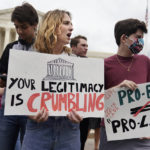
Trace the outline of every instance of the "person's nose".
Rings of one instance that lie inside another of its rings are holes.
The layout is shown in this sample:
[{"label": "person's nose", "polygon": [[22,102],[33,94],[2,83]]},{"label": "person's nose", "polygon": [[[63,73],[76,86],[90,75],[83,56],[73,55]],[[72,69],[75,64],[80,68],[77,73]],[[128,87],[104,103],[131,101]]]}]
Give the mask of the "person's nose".
[{"label": "person's nose", "polygon": [[18,34],[22,34],[22,29],[20,28],[18,28],[17,31]]},{"label": "person's nose", "polygon": [[86,51],[88,51],[88,47],[86,45],[85,50]]},{"label": "person's nose", "polygon": [[73,26],[74,25],[70,24],[69,29],[71,31],[73,31]]}]

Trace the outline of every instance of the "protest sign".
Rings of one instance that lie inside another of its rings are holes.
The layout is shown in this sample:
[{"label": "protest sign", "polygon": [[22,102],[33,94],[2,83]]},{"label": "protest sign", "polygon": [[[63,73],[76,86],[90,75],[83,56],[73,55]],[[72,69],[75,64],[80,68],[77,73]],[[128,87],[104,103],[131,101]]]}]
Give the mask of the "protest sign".
[{"label": "protest sign", "polygon": [[105,115],[105,121],[107,136],[108,141],[117,140],[129,139],[133,138],[148,137],[150,136],[150,131],[149,133],[150,127],[150,114],[149,116],[150,108],[150,83],[146,83],[142,84],[139,84],[137,90],[133,91],[127,88],[114,88],[106,91],[105,94],[105,111],[104,109]]},{"label": "protest sign", "polygon": [[34,52],[30,52],[18,50],[11,50],[10,53],[9,65],[7,83],[7,89],[5,107],[5,115],[34,115],[43,107],[49,112],[50,116],[65,116],[73,109],[77,111],[81,115],[84,117],[102,117],[104,114],[104,63],[103,59],[82,58],[78,57],[74,57],[66,55],[55,55],[45,54]]}]

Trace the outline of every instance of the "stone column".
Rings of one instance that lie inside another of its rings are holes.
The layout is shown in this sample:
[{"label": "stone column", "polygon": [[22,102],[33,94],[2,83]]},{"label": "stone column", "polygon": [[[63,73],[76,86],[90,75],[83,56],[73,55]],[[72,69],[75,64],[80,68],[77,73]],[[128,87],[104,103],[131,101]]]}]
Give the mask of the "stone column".
[{"label": "stone column", "polygon": [[15,33],[15,39],[17,42],[18,39],[18,35],[16,31]]},{"label": "stone column", "polygon": [[5,32],[3,27],[0,27],[0,57],[4,49],[4,42]]},{"label": "stone column", "polygon": [[10,30],[10,28],[5,28],[5,34],[4,45],[4,49],[6,46],[9,42]]},{"label": "stone column", "polygon": [[75,65],[72,65],[71,69],[72,73],[72,79],[74,79],[74,67],[73,66]]}]

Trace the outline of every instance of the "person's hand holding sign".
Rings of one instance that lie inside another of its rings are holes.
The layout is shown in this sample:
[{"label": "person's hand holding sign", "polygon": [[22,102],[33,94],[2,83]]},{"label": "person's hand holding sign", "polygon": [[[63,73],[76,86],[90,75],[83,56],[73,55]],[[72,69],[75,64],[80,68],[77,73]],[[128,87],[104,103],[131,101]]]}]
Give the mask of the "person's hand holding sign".
[{"label": "person's hand holding sign", "polygon": [[38,115],[33,116],[29,116],[30,119],[35,121],[38,122],[38,123],[47,121],[49,114],[44,107],[36,114]]},{"label": "person's hand holding sign", "polygon": [[114,86],[118,88],[123,87],[127,87],[132,90],[135,90],[137,88],[137,84],[135,82],[128,80],[124,80],[124,81],[119,84],[120,85]]},{"label": "person's hand holding sign", "polygon": [[[30,119],[35,121],[38,122],[38,123],[47,121],[47,120],[49,116],[49,113],[45,110],[47,109],[42,108],[37,114],[38,115],[33,116],[29,116]],[[72,110],[67,116],[72,122],[76,123],[80,123],[81,120],[82,122],[82,117],[74,110]]]},{"label": "person's hand holding sign", "polygon": [[72,110],[67,116],[72,122],[76,123],[80,123],[80,120],[81,122],[83,118],[74,110]]}]

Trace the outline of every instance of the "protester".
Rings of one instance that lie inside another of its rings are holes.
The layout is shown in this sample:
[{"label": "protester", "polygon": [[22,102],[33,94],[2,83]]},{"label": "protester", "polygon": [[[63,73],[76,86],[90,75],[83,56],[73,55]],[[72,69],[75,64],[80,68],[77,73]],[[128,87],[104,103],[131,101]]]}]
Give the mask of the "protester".
[{"label": "protester", "polygon": [[86,57],[87,51],[88,49],[87,38],[83,36],[79,35],[71,39],[70,46],[72,49],[73,54],[74,54],[81,57]]},{"label": "protester", "polygon": [[[94,149],[97,150],[99,149],[100,133],[99,135],[100,129],[100,120],[102,119],[98,118],[84,118],[80,123],[80,136],[81,146],[81,150],[84,150],[85,144],[90,131],[90,129],[94,129]],[[87,38],[85,36],[79,35],[71,39],[70,46],[72,49],[73,54],[74,54],[80,57],[88,57],[86,56],[88,49]]]},{"label": "protester", "polygon": [[[70,46],[72,49],[73,54],[75,54],[77,56],[82,57],[86,57],[87,52],[88,48],[87,39],[85,36],[79,35],[71,39]],[[89,125],[89,118],[84,118],[80,123],[80,136],[81,146],[81,150],[84,150],[85,143],[87,139],[88,135]]]},{"label": "protester", "polygon": [[[105,59],[105,89],[108,89],[116,87],[127,87],[131,89],[131,90],[135,90],[137,88],[137,84],[145,83],[146,82],[150,82],[150,62],[149,58],[143,55],[138,55],[139,52],[143,49],[144,43],[143,39],[144,37],[144,33],[147,33],[147,31],[145,23],[139,20],[135,19],[125,19],[127,20],[122,20],[116,23],[114,31],[116,42],[118,46],[118,50],[117,54]],[[146,150],[150,149],[150,138],[146,138],[140,139],[137,138],[133,139],[121,140],[111,141],[107,141],[106,132],[105,133],[105,129],[104,125],[101,129],[100,146],[100,150],[128,150],[126,149],[133,150]]]},{"label": "protester", "polygon": [[[68,117],[51,117],[53,116],[48,117],[48,113],[43,107],[36,116],[30,116],[27,123],[27,127],[24,139],[22,150],[79,150],[80,148],[80,137],[79,124],[78,124],[82,119],[73,109],[68,115]],[[43,53],[52,54],[67,55],[71,55],[71,49],[65,46],[65,45],[69,43],[73,28],[72,26],[71,17],[70,13],[68,11],[60,10],[56,10],[50,11],[46,13],[40,26],[35,43],[35,48],[38,52]]]},{"label": "protester", "polygon": [[[2,55],[0,62],[0,73],[3,74],[7,74],[8,70],[8,66],[9,54],[10,49],[15,49],[28,51],[32,50],[32,45],[35,39],[37,25],[38,23],[38,16],[36,11],[30,4],[26,3],[22,4],[24,5],[18,6],[13,10],[11,17],[11,20],[14,24],[16,31],[19,36],[19,37],[18,41],[13,42],[7,45]],[[4,116],[4,106],[5,94],[3,94],[2,101],[2,107],[0,110],[0,149],[5,150],[14,150],[19,132],[20,132],[20,138],[21,142],[22,142],[25,130],[26,122],[26,117],[22,116]],[[6,81],[0,79],[0,87],[5,87],[6,85]]]}]

